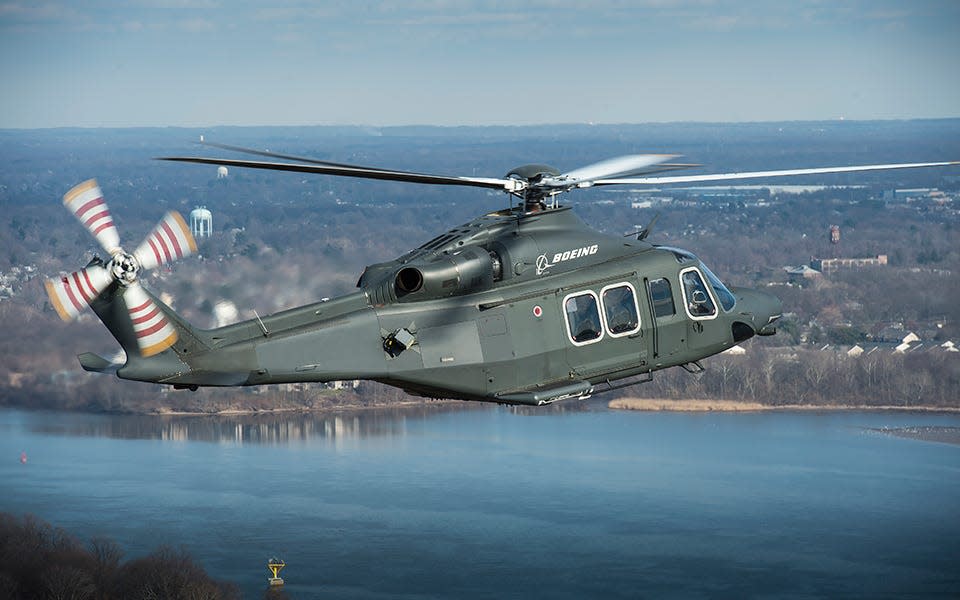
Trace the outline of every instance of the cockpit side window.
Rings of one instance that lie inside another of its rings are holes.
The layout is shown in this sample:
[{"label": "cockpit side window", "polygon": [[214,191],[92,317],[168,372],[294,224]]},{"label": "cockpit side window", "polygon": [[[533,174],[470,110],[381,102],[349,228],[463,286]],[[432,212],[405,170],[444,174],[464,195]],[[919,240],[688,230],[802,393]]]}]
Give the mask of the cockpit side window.
[{"label": "cockpit side window", "polygon": [[564,312],[569,336],[574,345],[586,345],[600,340],[603,335],[597,295],[591,291],[568,295],[564,300]]},{"label": "cockpit side window", "polygon": [[704,319],[716,317],[717,311],[716,306],[698,270],[694,267],[681,271],[681,281],[684,292],[685,304],[688,315],[693,319]]},{"label": "cockpit side window", "polygon": [[640,327],[639,312],[634,289],[628,282],[605,287],[601,292],[601,303],[607,332],[613,337],[625,336],[637,332]]},{"label": "cockpit side window", "polygon": [[664,278],[649,281],[649,287],[654,309],[654,313],[657,318],[670,316],[676,313],[670,284],[668,280]]}]

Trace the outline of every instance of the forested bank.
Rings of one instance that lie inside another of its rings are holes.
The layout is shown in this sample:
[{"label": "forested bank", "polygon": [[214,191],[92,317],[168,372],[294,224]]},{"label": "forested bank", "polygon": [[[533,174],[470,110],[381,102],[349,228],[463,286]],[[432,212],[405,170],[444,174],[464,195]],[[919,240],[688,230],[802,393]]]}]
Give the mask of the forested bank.
[{"label": "forested bank", "polygon": [[653,381],[630,389],[630,395],[637,397],[679,399],[717,399],[753,402],[773,406],[793,405],[808,406],[875,406],[960,408],[960,358],[956,353],[924,352],[901,354],[885,350],[852,357],[832,349],[821,350],[798,347],[754,347],[743,355],[722,355],[703,361],[708,370],[700,374],[692,375],[681,369],[671,369],[655,373]]},{"label": "forested bank", "polygon": [[162,546],[143,557],[126,559],[122,548],[112,540],[97,537],[85,542],[68,532],[31,515],[17,516],[0,512],[0,597],[8,600],[33,599],[41,600],[70,599],[74,600],[154,598],[159,599],[189,598],[193,600],[232,600],[241,598],[238,586],[213,579],[185,550]]}]

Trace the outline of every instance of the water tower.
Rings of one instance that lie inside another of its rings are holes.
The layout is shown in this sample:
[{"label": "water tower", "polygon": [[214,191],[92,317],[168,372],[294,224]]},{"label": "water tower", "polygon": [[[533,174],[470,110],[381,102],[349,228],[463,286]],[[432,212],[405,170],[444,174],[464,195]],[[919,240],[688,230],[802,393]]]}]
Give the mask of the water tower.
[{"label": "water tower", "polygon": [[192,234],[196,238],[210,237],[212,233],[212,213],[205,207],[196,207],[190,214],[190,226]]}]

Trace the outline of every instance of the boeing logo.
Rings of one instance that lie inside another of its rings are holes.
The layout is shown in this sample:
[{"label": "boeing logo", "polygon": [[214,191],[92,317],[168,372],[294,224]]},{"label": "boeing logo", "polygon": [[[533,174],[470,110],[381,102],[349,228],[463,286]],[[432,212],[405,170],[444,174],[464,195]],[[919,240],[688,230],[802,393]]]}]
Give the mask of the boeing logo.
[{"label": "boeing logo", "polygon": [[562,262],[596,254],[598,250],[598,243],[592,245],[556,253],[551,261],[546,254],[541,254],[537,259],[536,264],[538,277],[554,266]]}]

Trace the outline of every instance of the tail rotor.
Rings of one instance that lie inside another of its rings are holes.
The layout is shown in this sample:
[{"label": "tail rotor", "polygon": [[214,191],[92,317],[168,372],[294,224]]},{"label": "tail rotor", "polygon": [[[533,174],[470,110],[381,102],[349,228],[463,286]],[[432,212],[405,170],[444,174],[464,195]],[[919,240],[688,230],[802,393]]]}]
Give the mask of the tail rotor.
[{"label": "tail rotor", "polygon": [[196,252],[196,243],[183,217],[178,212],[172,211],[166,214],[160,222],[135,251],[133,254],[142,269],[149,270],[187,256]]},{"label": "tail rotor", "polygon": [[63,200],[65,205],[78,220],[94,237],[108,254],[112,256],[120,250],[119,236],[101,191],[95,180],[92,179],[77,185],[65,194]]},{"label": "tail rotor", "polygon": [[113,278],[108,270],[102,266],[92,265],[88,267],[57,279],[49,279],[45,283],[49,299],[59,315],[65,321],[71,321],[89,304],[112,283]]},{"label": "tail rotor", "polygon": [[125,291],[124,298],[133,327],[139,349],[142,356],[147,357],[154,355],[172,346],[178,339],[177,333],[165,315],[147,294],[138,281],[128,285]]},{"label": "tail rotor", "polygon": [[141,355],[147,357],[157,354],[173,345],[177,340],[177,333],[162,310],[150,297],[138,281],[140,273],[172,262],[196,252],[196,243],[182,216],[174,211],[168,212],[132,255],[125,252],[119,242],[119,236],[101,191],[95,180],[89,180],[74,187],[64,197],[64,204],[111,257],[106,264],[93,264],[62,277],[46,280],[45,286],[52,305],[64,321],[72,320],[115,282],[119,284]]}]

